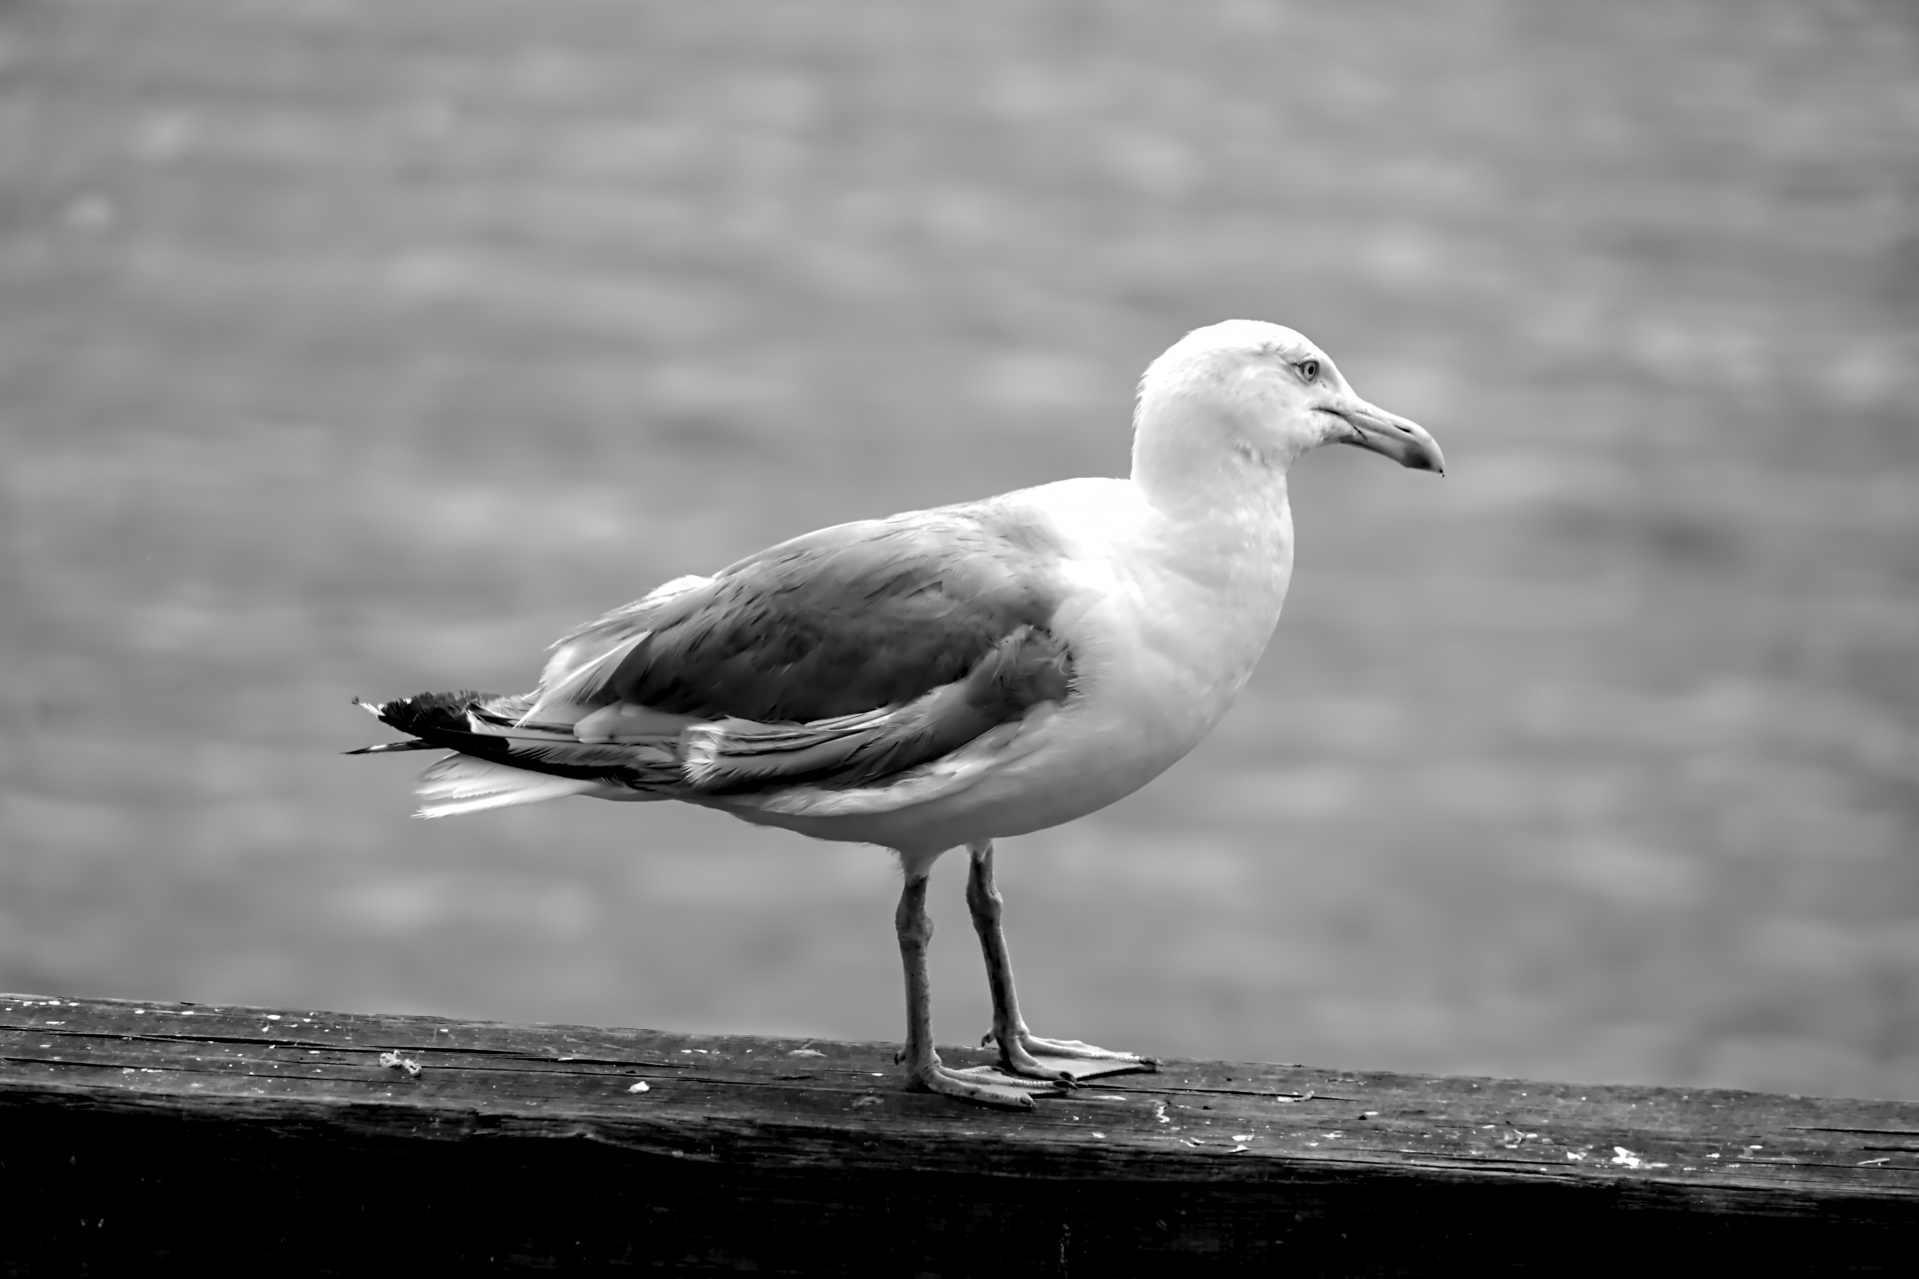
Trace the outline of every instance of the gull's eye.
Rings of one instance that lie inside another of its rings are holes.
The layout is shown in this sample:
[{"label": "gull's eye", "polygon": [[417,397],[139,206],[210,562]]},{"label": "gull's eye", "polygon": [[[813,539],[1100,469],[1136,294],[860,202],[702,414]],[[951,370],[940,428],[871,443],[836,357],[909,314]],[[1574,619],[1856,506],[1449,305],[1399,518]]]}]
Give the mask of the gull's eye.
[{"label": "gull's eye", "polygon": [[1307,359],[1296,364],[1295,367],[1302,379],[1309,383],[1316,381],[1320,374],[1321,369],[1320,362],[1314,359]]}]

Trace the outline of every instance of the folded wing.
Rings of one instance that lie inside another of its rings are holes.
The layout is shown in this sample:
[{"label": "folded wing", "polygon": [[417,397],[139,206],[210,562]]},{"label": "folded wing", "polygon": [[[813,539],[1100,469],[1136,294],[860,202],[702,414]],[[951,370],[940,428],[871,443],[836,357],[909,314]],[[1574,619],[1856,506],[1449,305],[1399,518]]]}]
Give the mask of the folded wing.
[{"label": "folded wing", "polygon": [[751,796],[793,786],[872,787],[934,761],[1041,705],[1070,696],[1073,655],[1049,627],[1062,599],[1056,556],[1029,524],[1014,524],[989,503],[838,526],[780,544],[705,578],[682,578],[561,638],[535,692],[518,698],[445,693],[370,708],[395,727],[470,756],[543,774],[641,792],[628,797]]}]

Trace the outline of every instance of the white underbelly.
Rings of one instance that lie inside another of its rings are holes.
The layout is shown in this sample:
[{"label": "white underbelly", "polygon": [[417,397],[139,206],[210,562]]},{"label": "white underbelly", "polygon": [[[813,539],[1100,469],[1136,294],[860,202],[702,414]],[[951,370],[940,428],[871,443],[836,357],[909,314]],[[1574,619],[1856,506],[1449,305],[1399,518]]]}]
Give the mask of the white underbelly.
[{"label": "white underbelly", "polygon": [[735,815],[751,822],[780,826],[821,839],[875,843],[910,854],[932,853],[970,843],[1023,834],[1068,822],[1096,811],[1137,790],[1184,755],[1191,747],[1143,749],[1137,738],[1108,733],[1078,735],[1071,715],[1061,714],[1044,730],[1050,738],[1018,761],[989,771],[971,784],[920,803],[869,812],[822,814],[731,808]]}]

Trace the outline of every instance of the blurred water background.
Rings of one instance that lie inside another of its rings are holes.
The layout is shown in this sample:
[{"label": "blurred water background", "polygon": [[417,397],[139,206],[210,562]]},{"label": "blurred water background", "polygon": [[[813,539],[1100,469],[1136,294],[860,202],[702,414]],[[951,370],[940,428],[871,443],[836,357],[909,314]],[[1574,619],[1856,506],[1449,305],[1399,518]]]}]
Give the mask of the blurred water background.
[{"label": "blurred water background", "polygon": [[[1443,483],[1349,449],[1314,455],[1295,474],[1299,569],[1279,638],[1236,712],[1185,764],[1111,811],[1002,847],[1013,951],[1036,1029],[1164,1054],[1913,1097],[1919,1073],[1919,23],[1895,0],[1687,0],[1620,6],[1565,3],[631,3],[626,0],[79,0],[0,5],[0,447],[4,447],[0,989],[887,1039],[901,1034],[891,859],[682,809],[573,802],[428,825],[408,820],[413,764],[336,753],[386,735],[346,701],[451,686],[527,688],[552,636],[656,583],[819,525],[1125,467],[1130,387],[1144,363],[1188,327],[1233,315],[1291,322],[1330,349],[1361,393],[1432,427],[1453,469]],[[936,1031],[951,1042],[984,1030],[987,999],[953,861],[937,874]]]}]

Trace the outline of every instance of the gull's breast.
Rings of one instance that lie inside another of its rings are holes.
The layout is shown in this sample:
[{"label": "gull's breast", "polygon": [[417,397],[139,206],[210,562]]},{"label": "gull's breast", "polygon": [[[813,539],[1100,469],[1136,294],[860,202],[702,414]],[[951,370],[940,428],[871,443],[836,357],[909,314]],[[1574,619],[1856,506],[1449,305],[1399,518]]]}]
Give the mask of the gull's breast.
[{"label": "gull's breast", "polygon": [[1274,629],[1291,575],[1291,535],[1283,506],[1276,527],[1249,530],[1239,524],[1169,531],[1160,520],[1121,508],[1122,521],[1096,506],[1091,519],[1057,518],[1071,552],[1060,568],[1070,587],[1053,625],[1074,656],[1074,692],[1058,711],[1032,727],[1027,749],[958,794],[936,801],[918,814],[935,842],[1011,836],[1074,820],[1136,791],[1191,751],[1222,718],[1250,676]]}]

